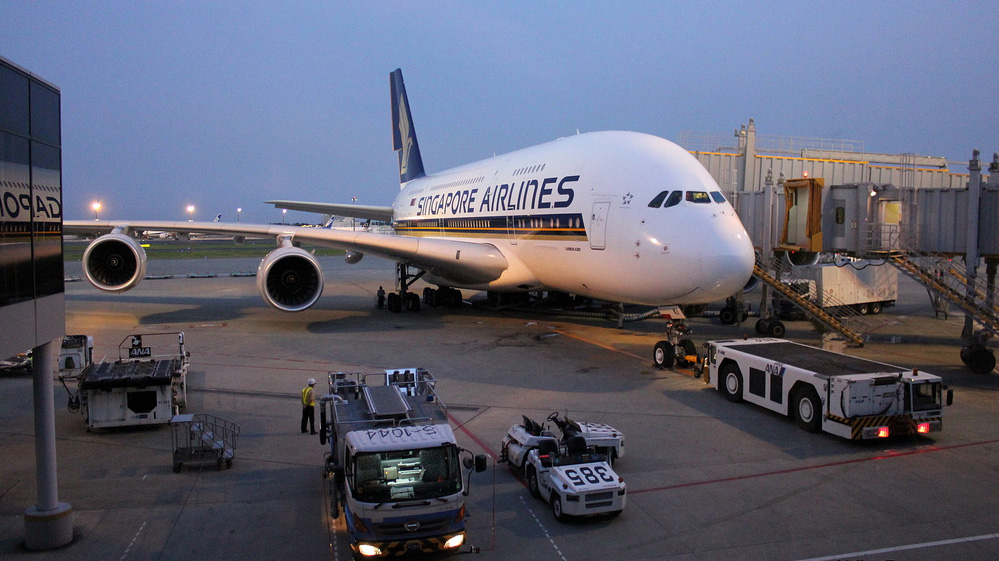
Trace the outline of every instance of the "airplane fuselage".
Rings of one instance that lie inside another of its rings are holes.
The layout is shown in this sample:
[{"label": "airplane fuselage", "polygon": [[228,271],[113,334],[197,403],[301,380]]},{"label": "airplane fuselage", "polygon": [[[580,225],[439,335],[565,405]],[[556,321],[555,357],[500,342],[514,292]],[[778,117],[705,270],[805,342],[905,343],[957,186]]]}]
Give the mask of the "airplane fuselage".
[{"label": "airplane fuselage", "polygon": [[[408,181],[394,203],[394,226],[397,234],[492,243],[507,257],[511,266],[497,279],[467,288],[498,291],[553,290],[614,301],[654,305],[712,302],[739,291],[752,273],[753,247],[734,210],[703,166],[682,148],[662,138],[634,132],[606,131],[565,138]],[[428,282],[453,286],[449,279],[427,275]],[[673,191],[680,191],[679,202],[663,207]]]}]

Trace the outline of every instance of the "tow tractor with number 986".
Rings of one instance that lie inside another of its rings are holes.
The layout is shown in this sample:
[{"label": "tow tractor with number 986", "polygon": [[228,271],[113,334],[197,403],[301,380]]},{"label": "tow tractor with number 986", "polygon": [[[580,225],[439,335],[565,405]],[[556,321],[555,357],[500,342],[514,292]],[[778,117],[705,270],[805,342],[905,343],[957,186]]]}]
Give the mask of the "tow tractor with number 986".
[{"label": "tow tractor with number 986", "polygon": [[525,468],[529,488],[532,495],[549,503],[555,518],[563,522],[567,516],[605,515],[615,517],[623,510],[626,500],[626,484],[612,469],[605,454],[597,453],[593,447],[588,447],[584,438],[578,435],[568,438],[563,445],[553,438],[540,440],[538,448],[529,451]]}]

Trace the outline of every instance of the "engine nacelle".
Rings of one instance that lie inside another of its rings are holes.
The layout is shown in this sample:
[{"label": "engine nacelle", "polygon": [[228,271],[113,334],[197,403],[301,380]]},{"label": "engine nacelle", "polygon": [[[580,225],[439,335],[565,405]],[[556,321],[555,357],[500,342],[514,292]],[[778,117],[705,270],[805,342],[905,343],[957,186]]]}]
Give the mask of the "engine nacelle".
[{"label": "engine nacelle", "polygon": [[347,250],[345,255],[345,259],[346,263],[353,265],[361,261],[364,256],[364,253],[348,250]]},{"label": "engine nacelle", "polygon": [[139,242],[128,235],[118,232],[113,232],[96,238],[86,249],[82,259],[85,276],[91,284],[101,290],[115,292],[124,292],[135,286],[144,278],[146,269],[146,254]]},{"label": "engine nacelle", "polygon": [[303,249],[294,247],[281,247],[269,253],[260,263],[257,274],[257,285],[263,299],[277,309],[284,311],[302,311],[312,306],[322,294],[324,282],[321,268],[315,257]]},{"label": "engine nacelle", "polygon": [[817,264],[821,253],[816,252],[798,251],[786,251],[784,254],[784,262],[793,266],[804,266]]}]

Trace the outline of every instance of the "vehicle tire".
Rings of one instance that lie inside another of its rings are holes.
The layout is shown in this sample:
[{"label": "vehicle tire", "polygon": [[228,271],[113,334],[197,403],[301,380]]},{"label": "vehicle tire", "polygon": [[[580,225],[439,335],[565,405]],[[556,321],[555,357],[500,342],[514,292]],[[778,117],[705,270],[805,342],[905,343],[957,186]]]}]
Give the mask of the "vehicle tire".
[{"label": "vehicle tire", "polygon": [[415,293],[407,292],[405,298],[405,306],[407,311],[416,312],[420,311],[421,304],[419,296]]},{"label": "vehicle tire", "polygon": [[722,324],[727,325],[731,325],[736,323],[736,310],[731,307],[724,307],[719,313],[719,318]]},{"label": "vehicle tire", "polygon": [[760,335],[766,336],[769,332],[769,326],[770,320],[764,319],[759,319],[755,325],[755,331]]},{"label": "vehicle tire", "polygon": [[566,520],[567,516],[562,509],[562,505],[560,497],[555,493],[553,493],[551,503],[552,510],[554,517],[557,521],[562,522]]},{"label": "vehicle tire", "polygon": [[537,473],[535,468],[530,465],[526,467],[528,486],[529,490],[532,496],[538,499],[542,498],[540,491]]},{"label": "vehicle tire", "polygon": [[653,357],[655,366],[661,369],[669,368],[674,365],[675,355],[675,351],[673,345],[667,341],[660,341],[655,344]]},{"label": "vehicle tire", "polygon": [[805,387],[794,392],[791,403],[796,422],[800,428],[808,432],[817,432],[821,427],[822,414],[821,411],[821,403],[817,394],[814,389],[810,387]]},{"label": "vehicle tire", "polygon": [[448,302],[451,308],[460,308],[463,300],[461,291],[457,289],[451,288],[449,291],[449,295]]},{"label": "vehicle tire", "polygon": [[173,466],[173,472],[176,473],[180,473],[181,469],[181,464],[177,463],[174,463]]},{"label": "vehicle tire", "polygon": [[778,338],[783,338],[786,333],[786,328],[782,322],[778,321],[774,321],[770,323],[768,330],[771,337]]},{"label": "vehicle tire", "polygon": [[613,511],[608,514],[608,518],[610,519],[614,519],[618,517],[622,512],[622,510],[616,510],[618,511]]},{"label": "vehicle tire", "polygon": [[227,469],[230,469],[232,465],[232,461],[231,459],[227,459],[226,461],[226,465]]},{"label": "vehicle tire", "polygon": [[869,310],[870,314],[875,315],[879,314],[882,310],[882,306],[881,303],[873,303],[869,305]]},{"label": "vehicle tire", "polygon": [[868,304],[864,303],[855,306],[856,311],[861,315],[867,315],[869,312],[869,308]]},{"label": "vehicle tire", "polygon": [[719,374],[719,388],[730,402],[737,403],[742,401],[743,391],[743,384],[741,372],[736,364],[731,362],[723,366]]}]

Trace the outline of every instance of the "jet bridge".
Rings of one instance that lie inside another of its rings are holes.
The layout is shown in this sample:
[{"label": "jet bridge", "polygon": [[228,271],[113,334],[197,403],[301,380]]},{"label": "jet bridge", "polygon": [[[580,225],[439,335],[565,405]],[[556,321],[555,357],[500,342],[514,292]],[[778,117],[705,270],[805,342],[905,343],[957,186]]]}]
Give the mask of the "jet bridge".
[{"label": "jet bridge", "polygon": [[[997,364],[993,352],[985,346],[987,339],[999,333],[999,309],[995,301],[995,280],[999,254],[999,222],[992,217],[999,216],[999,154],[994,154],[987,179],[983,178],[977,150],[969,164],[969,180],[966,189],[916,188],[875,183],[856,183],[816,188],[816,184],[778,180],[778,189],[783,189],[784,197],[776,196],[771,175],[764,191],[738,194],[733,198],[747,228],[759,249],[755,274],[770,289],[776,290],[812,317],[857,344],[865,329],[846,326],[852,318],[836,318],[832,323],[794,294],[786,294],[780,280],[794,273],[781,268],[789,264],[802,264],[818,256],[819,251],[869,259],[880,259],[924,285],[938,315],[946,315],[948,303],[956,306],[966,313],[961,360],[975,372],[991,372]],[[772,320],[766,289],[757,330],[762,334],[772,334]],[[783,261],[767,258],[775,250],[793,258]],[[977,270],[983,258],[986,266],[985,280],[979,279]],[[903,167],[915,168],[913,158],[903,158]],[[952,258],[962,257],[965,265],[958,267]],[[774,230],[782,232],[778,244],[774,238]],[[776,217],[781,217],[779,231],[774,228]]]}]

